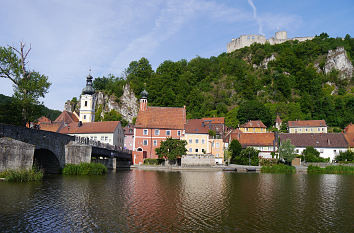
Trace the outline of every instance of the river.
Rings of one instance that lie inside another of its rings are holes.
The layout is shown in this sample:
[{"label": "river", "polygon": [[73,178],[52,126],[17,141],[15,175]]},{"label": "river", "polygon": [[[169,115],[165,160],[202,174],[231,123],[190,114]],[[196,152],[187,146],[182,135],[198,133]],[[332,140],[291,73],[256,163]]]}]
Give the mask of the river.
[{"label": "river", "polygon": [[101,177],[67,177],[58,175],[48,176],[40,183],[20,184],[0,182],[0,232],[354,232],[354,175],[292,174],[252,174],[214,171],[153,171],[133,170],[113,172]]}]

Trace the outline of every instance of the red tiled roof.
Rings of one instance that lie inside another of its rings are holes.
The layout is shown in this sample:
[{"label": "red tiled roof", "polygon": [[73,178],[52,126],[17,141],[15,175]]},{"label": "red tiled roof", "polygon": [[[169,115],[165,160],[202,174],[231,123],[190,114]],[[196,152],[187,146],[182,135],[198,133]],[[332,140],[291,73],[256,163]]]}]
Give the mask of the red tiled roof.
[{"label": "red tiled roof", "polygon": [[59,132],[61,128],[64,124],[63,122],[52,122],[50,123],[42,123],[38,126],[40,127],[39,129],[41,130],[53,132]]},{"label": "red tiled roof", "polygon": [[203,121],[210,121],[207,123],[216,124],[224,124],[225,120],[224,122],[224,117],[215,117],[211,118],[202,118]]},{"label": "red tiled roof", "polygon": [[69,124],[66,126],[62,127],[59,132],[65,134],[80,134],[101,133],[113,133],[120,123],[120,121],[106,121],[102,122],[89,122],[83,123],[80,127],[78,123],[73,123]]},{"label": "red tiled roof", "polygon": [[163,129],[161,128],[168,129],[184,129],[184,125],[186,124],[186,113],[185,108],[167,107],[149,107],[144,111],[139,111],[136,121],[135,128],[152,128]]},{"label": "red tiled roof", "polygon": [[325,127],[327,126],[325,120],[304,120],[302,121],[288,121],[288,126],[291,127]]},{"label": "red tiled roof", "polygon": [[42,123],[49,123],[52,121],[50,119],[44,116],[41,116],[41,117],[37,119],[37,120],[39,124]]},{"label": "red tiled roof", "polygon": [[189,119],[185,125],[185,131],[186,133],[195,134],[208,134],[209,132],[209,128],[205,125],[203,120],[201,119]]},{"label": "red tiled roof", "polygon": [[240,133],[240,137],[239,141],[240,143],[243,147],[252,146],[273,146],[273,142],[275,137],[274,134],[275,133],[242,133],[241,135]]},{"label": "red tiled roof", "polygon": [[343,132],[346,133],[354,133],[354,126],[351,122],[349,125],[344,128]]},{"label": "red tiled roof", "polygon": [[79,122],[79,120],[76,116],[76,115],[71,112],[66,111],[64,110],[57,118],[55,121],[56,122],[63,122],[67,124],[69,124],[75,122]]},{"label": "red tiled roof", "polygon": [[317,148],[321,147],[324,148],[344,148],[348,147],[348,144],[345,138],[343,133],[320,133],[322,134],[316,133],[281,133],[283,134],[279,134],[280,140],[280,141],[284,141],[288,139],[292,142],[290,143],[294,145],[297,147],[306,147],[311,146]]},{"label": "red tiled roof", "polygon": [[354,133],[345,133],[344,135],[346,140],[348,143],[349,147],[354,148]]},{"label": "red tiled roof", "polygon": [[263,122],[259,120],[255,121],[251,120],[246,123],[241,125],[240,127],[245,128],[266,128],[266,127],[263,123]]}]

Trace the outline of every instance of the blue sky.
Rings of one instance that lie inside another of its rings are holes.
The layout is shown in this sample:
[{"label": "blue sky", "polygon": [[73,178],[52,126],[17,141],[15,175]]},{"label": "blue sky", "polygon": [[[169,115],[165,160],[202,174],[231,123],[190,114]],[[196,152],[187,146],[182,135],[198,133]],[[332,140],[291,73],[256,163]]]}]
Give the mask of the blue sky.
[{"label": "blue sky", "polygon": [[[205,57],[216,56],[226,51],[226,44],[232,39],[244,34],[264,34],[267,38],[272,37],[277,30],[287,30],[288,37],[311,36],[325,32],[334,37],[344,37],[347,33],[354,37],[354,2],[347,0],[328,1],[324,0],[219,0],[152,0],[144,1],[121,0],[1,0],[0,18],[0,46],[18,46],[21,41],[32,46],[28,67],[48,76],[52,85],[44,101],[45,105],[54,109],[62,110],[66,100],[79,96],[90,68],[94,77],[110,74],[120,76],[131,61],[146,57],[155,69],[164,60],[192,59],[197,56]],[[12,95],[12,83],[8,80],[0,79],[0,94]]]}]

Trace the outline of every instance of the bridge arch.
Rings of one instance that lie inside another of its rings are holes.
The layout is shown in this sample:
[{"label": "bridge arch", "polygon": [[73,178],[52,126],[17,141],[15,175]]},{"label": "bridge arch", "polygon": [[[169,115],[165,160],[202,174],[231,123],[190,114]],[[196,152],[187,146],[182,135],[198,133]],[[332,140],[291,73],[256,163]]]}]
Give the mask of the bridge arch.
[{"label": "bridge arch", "polygon": [[59,161],[56,155],[51,151],[47,149],[41,149],[43,148],[39,149],[35,149],[34,153],[33,162],[33,166],[34,166],[44,171],[44,173],[51,174],[57,174],[61,172],[60,162]]}]

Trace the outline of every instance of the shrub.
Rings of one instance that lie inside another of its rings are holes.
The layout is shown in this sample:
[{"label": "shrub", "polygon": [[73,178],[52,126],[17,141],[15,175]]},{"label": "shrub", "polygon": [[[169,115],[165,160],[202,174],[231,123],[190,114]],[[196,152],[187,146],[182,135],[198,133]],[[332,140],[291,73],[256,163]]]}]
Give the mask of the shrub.
[{"label": "shrub", "polygon": [[162,159],[154,159],[148,158],[144,160],[144,164],[149,165],[159,165],[161,164],[166,160]]},{"label": "shrub", "polygon": [[354,174],[354,166],[341,166],[343,165],[335,166],[328,166],[324,168],[321,168],[317,166],[311,166],[311,164],[308,168],[308,173],[313,173],[330,174]]},{"label": "shrub", "polygon": [[66,164],[63,170],[63,174],[66,175],[101,175],[106,173],[107,171],[107,169],[103,164],[99,163],[81,163],[79,164]]},{"label": "shrub", "polygon": [[274,158],[270,159],[262,158],[259,160],[259,165],[262,166],[272,166],[278,164],[278,162],[279,160]]},{"label": "shrub", "polygon": [[309,147],[305,147],[307,148],[302,152],[302,161],[309,162],[329,162],[330,158],[324,158],[320,157],[320,152],[315,149],[314,147],[310,146]]},{"label": "shrub", "polygon": [[335,160],[339,162],[340,161],[350,161],[348,162],[354,161],[354,152],[347,150],[349,151],[344,152],[340,152],[338,156],[335,157]]},{"label": "shrub", "polygon": [[259,151],[253,148],[253,147],[249,147],[241,151],[240,155],[235,157],[232,161],[232,163],[243,165],[249,165],[250,162],[250,165],[257,166],[259,165],[259,156],[258,158]]},{"label": "shrub", "polygon": [[286,165],[284,164],[276,164],[278,165],[268,166],[262,166],[261,171],[263,173],[295,173],[296,171],[295,167]]},{"label": "shrub", "polygon": [[38,181],[42,179],[43,177],[43,172],[39,170],[33,169],[24,169],[20,170],[7,170],[0,173],[0,178],[5,178],[6,181],[15,182],[27,182]]}]

